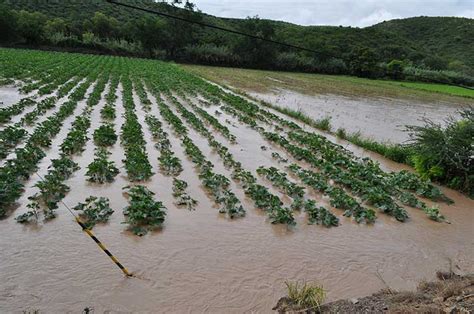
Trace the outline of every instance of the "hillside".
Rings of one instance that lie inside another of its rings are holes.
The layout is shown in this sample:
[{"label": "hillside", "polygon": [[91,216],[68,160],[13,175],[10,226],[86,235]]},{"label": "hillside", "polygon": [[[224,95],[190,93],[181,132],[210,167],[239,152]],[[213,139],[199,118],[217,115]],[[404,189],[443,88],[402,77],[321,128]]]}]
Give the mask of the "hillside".
[{"label": "hillside", "polygon": [[[123,50],[135,55],[166,58],[182,62],[217,65],[337,74],[348,74],[373,78],[386,76],[399,79],[397,73],[391,73],[387,66],[392,60],[401,60],[405,66],[419,68],[430,71],[450,70],[460,74],[452,78],[446,78],[453,74],[421,73],[415,69],[409,71],[408,79],[470,85],[474,71],[474,51],[468,48],[474,46],[474,23],[472,19],[448,17],[418,17],[384,22],[370,27],[362,28],[335,26],[301,26],[285,22],[257,19],[236,19],[222,18],[182,9],[149,0],[122,0],[125,2],[217,25],[303,46],[315,50],[316,54],[296,51],[243,38],[236,35],[161,18],[152,19],[141,12],[112,5],[104,0],[39,1],[19,0],[4,0],[9,9],[41,12],[47,19],[62,18],[64,25],[61,31],[70,37],[51,40],[58,46],[84,46],[111,51]],[[109,48],[103,39],[124,40],[132,42],[131,46],[116,44]],[[87,31],[99,37],[86,44],[83,37]],[[95,17],[96,12],[106,15]],[[43,37],[52,36],[46,32]],[[467,75],[468,79],[458,76]],[[138,41],[141,47],[135,45]]]},{"label": "hillside", "polygon": [[378,31],[385,31],[395,34],[412,42],[416,42],[419,46],[432,53],[436,54],[449,60],[458,60],[463,62],[470,67],[474,67],[474,28],[474,20],[465,18],[443,17],[415,17],[417,18],[399,19],[384,22],[370,27]]}]

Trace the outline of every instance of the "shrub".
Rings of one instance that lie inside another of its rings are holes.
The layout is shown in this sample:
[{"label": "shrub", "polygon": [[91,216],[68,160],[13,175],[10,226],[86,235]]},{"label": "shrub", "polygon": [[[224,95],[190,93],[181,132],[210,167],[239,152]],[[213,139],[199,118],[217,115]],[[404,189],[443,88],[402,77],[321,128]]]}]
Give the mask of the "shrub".
[{"label": "shrub", "polygon": [[444,127],[427,119],[424,120],[425,125],[421,126],[407,126],[407,131],[410,132],[410,147],[413,153],[411,158],[416,170],[423,178],[436,180],[453,188],[458,189],[466,193],[472,197],[474,196],[474,172],[473,145],[472,140],[474,137],[474,107],[460,112],[461,116],[461,120],[456,120],[452,117],[448,118]]},{"label": "shrub", "polygon": [[201,63],[215,65],[227,65],[234,64],[239,62],[239,57],[233,53],[229,47],[225,46],[218,46],[214,44],[203,44],[190,46],[185,47],[182,57],[188,61]]}]

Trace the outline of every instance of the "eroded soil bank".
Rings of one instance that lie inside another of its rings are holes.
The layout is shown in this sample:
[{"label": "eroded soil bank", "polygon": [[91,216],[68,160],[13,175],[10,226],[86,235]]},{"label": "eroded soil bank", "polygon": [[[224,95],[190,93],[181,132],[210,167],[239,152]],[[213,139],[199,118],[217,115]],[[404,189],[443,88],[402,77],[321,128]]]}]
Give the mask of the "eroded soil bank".
[{"label": "eroded soil bank", "polygon": [[294,312],[303,313],[381,313],[385,312],[394,313],[472,313],[474,310],[474,275],[459,276],[451,272],[446,273],[438,272],[437,274],[438,280],[431,282],[421,282],[415,291],[393,291],[388,288],[372,295],[358,299],[354,298],[350,300],[340,300],[324,304],[318,309],[309,309],[297,306],[286,297],[280,299],[274,309],[281,313],[289,313]]}]

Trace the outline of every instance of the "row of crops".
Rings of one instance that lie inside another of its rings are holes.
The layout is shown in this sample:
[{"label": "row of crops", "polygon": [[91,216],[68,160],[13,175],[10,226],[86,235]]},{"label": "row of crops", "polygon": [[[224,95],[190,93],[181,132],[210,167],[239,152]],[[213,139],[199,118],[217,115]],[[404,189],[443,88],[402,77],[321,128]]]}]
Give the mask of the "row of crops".
[{"label": "row of crops", "polygon": [[[155,175],[172,177],[174,206],[192,211],[199,208],[199,203],[191,194],[204,190],[220,214],[230,219],[242,218],[248,210],[262,210],[272,224],[296,225],[296,216],[304,212],[309,223],[332,227],[339,226],[344,216],[356,223],[374,224],[378,214],[388,215],[400,222],[408,221],[410,210],[421,210],[432,220],[440,222],[446,220],[437,207],[428,205],[426,201],[451,202],[438,188],[408,171],[387,173],[382,170],[378,163],[368,158],[358,158],[348,150],[304,126],[188,73],[176,66],[156,61],[126,58],[0,49],[0,76],[18,82],[25,97],[16,103],[0,109],[0,218],[12,215],[17,207],[28,208],[16,220],[21,223],[34,223],[54,219],[63,199],[75,189],[68,183],[80,168],[78,162],[88,142],[92,141],[95,156],[88,161],[84,180],[90,184],[112,185],[120,173],[130,182],[124,187],[123,220],[135,234],[142,235],[165,223],[168,209],[152,190],[160,191],[160,187],[148,184]],[[237,127],[267,143],[259,149],[262,154],[272,154],[273,166],[261,165],[257,168],[245,167],[231,151],[240,144]],[[114,212],[108,199],[100,195],[92,195],[74,207],[89,228],[107,221]],[[60,144],[58,158],[51,159],[46,174],[30,189],[24,188],[38,170],[41,161],[50,153],[52,142],[61,131],[68,129]],[[193,165],[200,186],[190,186],[182,174],[184,162]],[[110,158],[113,147],[120,147],[123,159],[119,164]],[[159,157],[152,161],[146,147],[150,141]],[[100,119],[96,128],[91,128],[95,111]],[[28,204],[17,204],[25,192],[28,196]],[[178,158],[177,148],[184,152],[185,160]],[[154,173],[152,165],[157,165],[160,173]],[[212,150],[212,158],[204,152],[208,149]],[[237,195],[246,195],[245,202]]]}]

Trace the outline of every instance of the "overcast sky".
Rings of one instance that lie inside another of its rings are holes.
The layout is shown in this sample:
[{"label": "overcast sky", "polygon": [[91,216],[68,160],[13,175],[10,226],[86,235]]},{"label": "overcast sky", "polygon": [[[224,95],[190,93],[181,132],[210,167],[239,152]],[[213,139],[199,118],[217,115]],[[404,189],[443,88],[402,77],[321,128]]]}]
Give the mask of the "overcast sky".
[{"label": "overcast sky", "polygon": [[474,18],[474,0],[290,0],[286,1],[281,0],[192,0],[200,10],[209,14],[224,17],[232,17],[243,18],[257,15],[263,18],[286,21],[302,25],[338,25],[363,27],[375,24],[389,19],[410,17],[423,15],[428,16],[458,16]]}]

